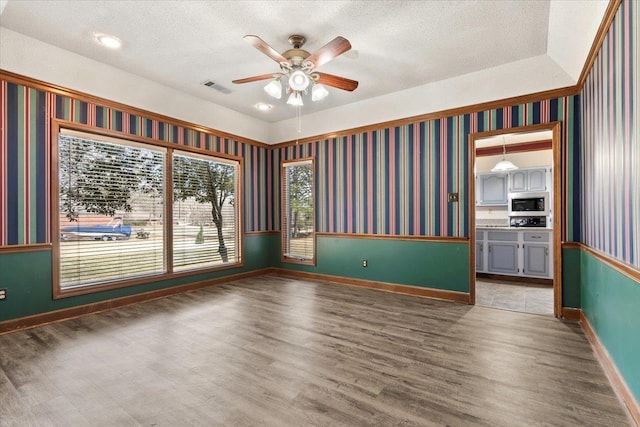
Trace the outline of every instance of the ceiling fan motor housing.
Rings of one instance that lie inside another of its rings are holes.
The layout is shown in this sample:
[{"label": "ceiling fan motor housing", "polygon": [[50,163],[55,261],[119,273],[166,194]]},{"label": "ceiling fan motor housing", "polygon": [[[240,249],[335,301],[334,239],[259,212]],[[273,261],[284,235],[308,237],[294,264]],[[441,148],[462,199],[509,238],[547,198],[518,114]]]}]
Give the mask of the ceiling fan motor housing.
[{"label": "ceiling fan motor housing", "polygon": [[288,42],[291,44],[292,48],[282,53],[281,55],[289,61],[289,65],[284,68],[292,68],[301,67],[305,59],[310,56],[309,52],[301,48],[304,44],[306,40],[304,36],[298,35],[292,35],[288,38]]}]

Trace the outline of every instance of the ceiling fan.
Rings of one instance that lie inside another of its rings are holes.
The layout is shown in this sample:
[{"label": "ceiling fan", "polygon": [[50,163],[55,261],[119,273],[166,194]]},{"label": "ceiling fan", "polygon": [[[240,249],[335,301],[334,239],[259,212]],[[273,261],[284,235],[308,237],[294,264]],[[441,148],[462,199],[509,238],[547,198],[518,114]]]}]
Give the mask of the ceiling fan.
[{"label": "ceiling fan", "polygon": [[254,35],[247,35],[243,38],[254,47],[275,61],[280,65],[281,72],[260,75],[232,81],[236,84],[240,84],[272,79],[270,83],[265,86],[265,91],[270,95],[279,99],[282,95],[282,78],[286,77],[288,86],[287,93],[289,93],[288,104],[299,106],[303,105],[302,94],[307,93],[311,85],[312,100],[316,101],[322,99],[328,95],[325,85],[348,91],[353,91],[359,86],[357,81],[334,75],[315,71],[317,68],[351,49],[351,43],[340,35],[312,54],[302,48],[305,42],[305,37],[300,35],[291,35],[288,40],[292,47],[280,54],[260,38]]}]

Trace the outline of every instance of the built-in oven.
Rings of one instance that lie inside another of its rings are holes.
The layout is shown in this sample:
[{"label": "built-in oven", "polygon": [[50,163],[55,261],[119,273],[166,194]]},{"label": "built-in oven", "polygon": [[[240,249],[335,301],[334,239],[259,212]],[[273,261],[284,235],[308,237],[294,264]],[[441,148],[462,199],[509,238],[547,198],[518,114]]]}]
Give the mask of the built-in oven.
[{"label": "built-in oven", "polygon": [[547,222],[546,217],[516,217],[510,218],[509,227],[532,227],[547,228]]},{"label": "built-in oven", "polygon": [[525,217],[538,216],[547,216],[549,213],[549,192],[527,192],[525,193],[509,193],[508,200],[508,215],[512,217],[527,216]]}]

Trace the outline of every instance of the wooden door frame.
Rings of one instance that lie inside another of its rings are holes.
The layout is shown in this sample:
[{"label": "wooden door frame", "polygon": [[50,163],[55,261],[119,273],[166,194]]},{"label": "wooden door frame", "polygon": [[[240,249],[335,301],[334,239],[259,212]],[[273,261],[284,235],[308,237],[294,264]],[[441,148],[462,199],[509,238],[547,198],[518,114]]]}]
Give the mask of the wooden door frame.
[{"label": "wooden door frame", "polygon": [[475,176],[474,172],[476,163],[475,146],[477,140],[505,134],[522,134],[548,130],[552,131],[553,175],[553,188],[554,192],[553,203],[553,277],[554,299],[554,317],[562,317],[562,248],[561,241],[562,231],[561,226],[563,217],[565,213],[562,209],[564,196],[561,192],[561,122],[552,122],[548,123],[496,130],[469,134],[469,168],[468,172],[469,182],[469,208],[468,212],[469,218],[469,267],[470,275],[469,304],[475,305],[476,295],[475,245],[476,241],[475,198]]}]

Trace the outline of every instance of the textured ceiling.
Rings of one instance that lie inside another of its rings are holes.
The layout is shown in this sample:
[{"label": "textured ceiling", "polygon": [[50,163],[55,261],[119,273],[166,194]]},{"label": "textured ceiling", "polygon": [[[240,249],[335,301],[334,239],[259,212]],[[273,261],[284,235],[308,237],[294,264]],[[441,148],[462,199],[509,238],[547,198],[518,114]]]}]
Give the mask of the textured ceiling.
[{"label": "textured ceiling", "polygon": [[[265,81],[234,86],[231,80],[278,71],[278,65],[245,42],[242,37],[247,34],[256,34],[281,53],[288,48],[287,37],[292,34],[301,34],[308,38],[304,48],[312,53],[338,35],[348,38],[353,46],[351,51],[320,67],[319,71],[340,75],[360,82],[359,87],[352,93],[330,88],[330,96],[320,102],[307,101],[303,109],[306,114],[547,53],[549,1],[305,1],[53,1],[9,0],[0,16],[0,26],[105,63],[254,117],[273,122],[293,117],[296,111],[281,100],[270,99],[262,89]],[[117,51],[108,51],[95,43],[92,35],[97,32],[112,34],[124,40],[123,47]],[[274,104],[276,108],[265,114],[254,110],[253,105],[261,101]],[[225,94],[202,86],[202,82],[209,79],[231,92]]]},{"label": "textured ceiling", "polygon": [[[262,89],[264,81],[235,86],[231,80],[278,71],[278,65],[245,42],[242,37],[247,34],[256,34],[281,53],[288,48],[287,37],[292,34],[301,34],[308,38],[304,48],[312,53],[338,35],[348,38],[353,46],[351,51],[320,67],[318,70],[360,81],[358,89],[352,93],[330,88],[330,96],[321,102],[306,102],[305,113],[317,111],[546,53],[550,1],[321,1],[55,1],[9,0],[0,17],[0,26],[119,68],[263,120],[275,122],[294,116],[294,109],[267,96]],[[108,51],[95,43],[92,36],[96,32],[113,34],[123,40],[123,47],[117,51]],[[265,101],[277,106],[267,114],[256,111],[252,106],[260,101]],[[209,78],[231,93],[226,94],[205,87],[200,84]]]}]

